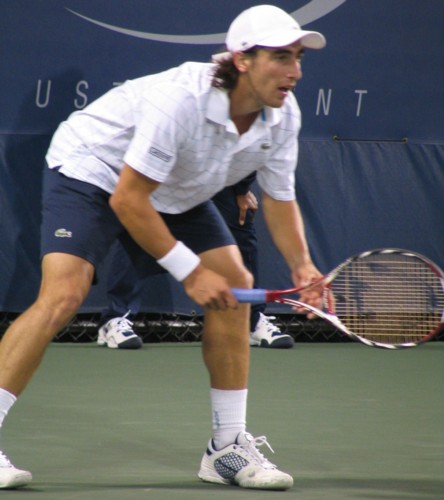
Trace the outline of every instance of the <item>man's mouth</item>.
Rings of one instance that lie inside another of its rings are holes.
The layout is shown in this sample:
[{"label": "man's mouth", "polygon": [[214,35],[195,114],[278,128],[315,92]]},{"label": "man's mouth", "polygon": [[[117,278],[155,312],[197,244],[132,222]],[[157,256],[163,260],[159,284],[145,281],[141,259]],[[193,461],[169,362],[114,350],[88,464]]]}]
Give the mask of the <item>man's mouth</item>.
[{"label": "man's mouth", "polygon": [[294,86],[282,86],[277,89],[281,92],[281,93],[283,96],[287,96],[289,93],[293,91]]}]

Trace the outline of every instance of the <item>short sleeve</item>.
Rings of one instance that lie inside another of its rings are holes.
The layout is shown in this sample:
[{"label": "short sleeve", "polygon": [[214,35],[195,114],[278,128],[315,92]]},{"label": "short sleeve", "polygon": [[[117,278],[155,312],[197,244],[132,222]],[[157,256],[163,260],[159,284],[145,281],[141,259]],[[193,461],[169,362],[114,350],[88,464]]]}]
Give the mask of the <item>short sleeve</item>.
[{"label": "short sleeve", "polygon": [[178,152],[189,136],[195,123],[196,111],[195,98],[182,87],[171,84],[152,87],[142,95],[134,107],[134,134],[124,157],[126,163],[141,173],[160,182],[165,180],[176,163]]}]

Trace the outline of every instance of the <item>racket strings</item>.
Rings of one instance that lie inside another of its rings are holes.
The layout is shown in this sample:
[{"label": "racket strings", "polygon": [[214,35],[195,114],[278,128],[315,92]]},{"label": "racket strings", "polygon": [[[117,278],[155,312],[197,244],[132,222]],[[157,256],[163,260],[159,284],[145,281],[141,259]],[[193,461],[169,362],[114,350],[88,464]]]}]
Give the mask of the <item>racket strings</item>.
[{"label": "racket strings", "polygon": [[433,270],[417,257],[403,254],[375,254],[364,258],[352,261],[342,269],[326,291],[326,301],[330,313],[334,313],[349,330],[361,337],[371,341],[392,344],[401,344],[422,341],[436,332],[441,323],[444,309],[444,292],[442,280]]}]

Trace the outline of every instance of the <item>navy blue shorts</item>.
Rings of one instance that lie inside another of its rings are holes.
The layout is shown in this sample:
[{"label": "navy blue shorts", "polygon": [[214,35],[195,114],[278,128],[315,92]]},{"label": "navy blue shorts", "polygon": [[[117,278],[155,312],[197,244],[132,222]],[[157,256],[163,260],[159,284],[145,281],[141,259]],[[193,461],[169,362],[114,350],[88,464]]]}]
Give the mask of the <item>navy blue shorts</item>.
[{"label": "navy blue shorts", "polygon": [[[108,252],[115,240],[119,239],[127,252],[141,278],[165,271],[162,267],[133,240],[119,221],[109,205],[109,194],[96,186],[64,176],[58,170],[46,168],[43,189],[41,244],[41,255],[54,252],[66,253],[80,257],[90,262],[97,268]],[[168,227],[177,240],[182,241],[197,254],[216,248],[236,243],[225,222],[212,201],[208,201],[186,212],[179,214],[160,214]]]}]

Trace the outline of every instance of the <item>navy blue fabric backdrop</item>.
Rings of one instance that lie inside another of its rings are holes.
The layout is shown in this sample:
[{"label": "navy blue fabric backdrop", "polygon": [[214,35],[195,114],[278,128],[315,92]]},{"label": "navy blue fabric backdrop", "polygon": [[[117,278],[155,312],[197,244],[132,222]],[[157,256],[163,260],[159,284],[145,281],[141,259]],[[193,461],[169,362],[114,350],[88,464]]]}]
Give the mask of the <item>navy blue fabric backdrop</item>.
[{"label": "navy blue fabric backdrop", "polygon": [[[306,27],[324,32],[329,45],[322,51],[308,51],[303,64],[304,77],[295,91],[303,113],[296,191],[305,217],[309,241],[316,263],[325,272],[355,251],[392,245],[422,252],[444,268],[444,238],[442,227],[444,208],[444,122],[441,118],[444,106],[444,2],[438,0],[288,0],[272,2],[293,14]],[[52,134],[59,122],[122,81],[165,69],[187,60],[206,61],[222,44],[229,21],[242,10],[261,2],[242,0],[161,0],[17,0],[0,3],[0,274],[0,310],[14,312],[24,310],[36,296],[39,284],[39,233],[41,178],[44,156]],[[143,306],[145,311],[190,312],[195,308],[177,284],[164,275],[146,281]],[[260,284],[269,287],[289,286],[288,270],[269,239],[260,213],[258,223],[260,246]],[[102,282],[93,289],[81,311],[98,311],[106,302],[104,279],[109,266],[106,261],[99,271]]]}]

